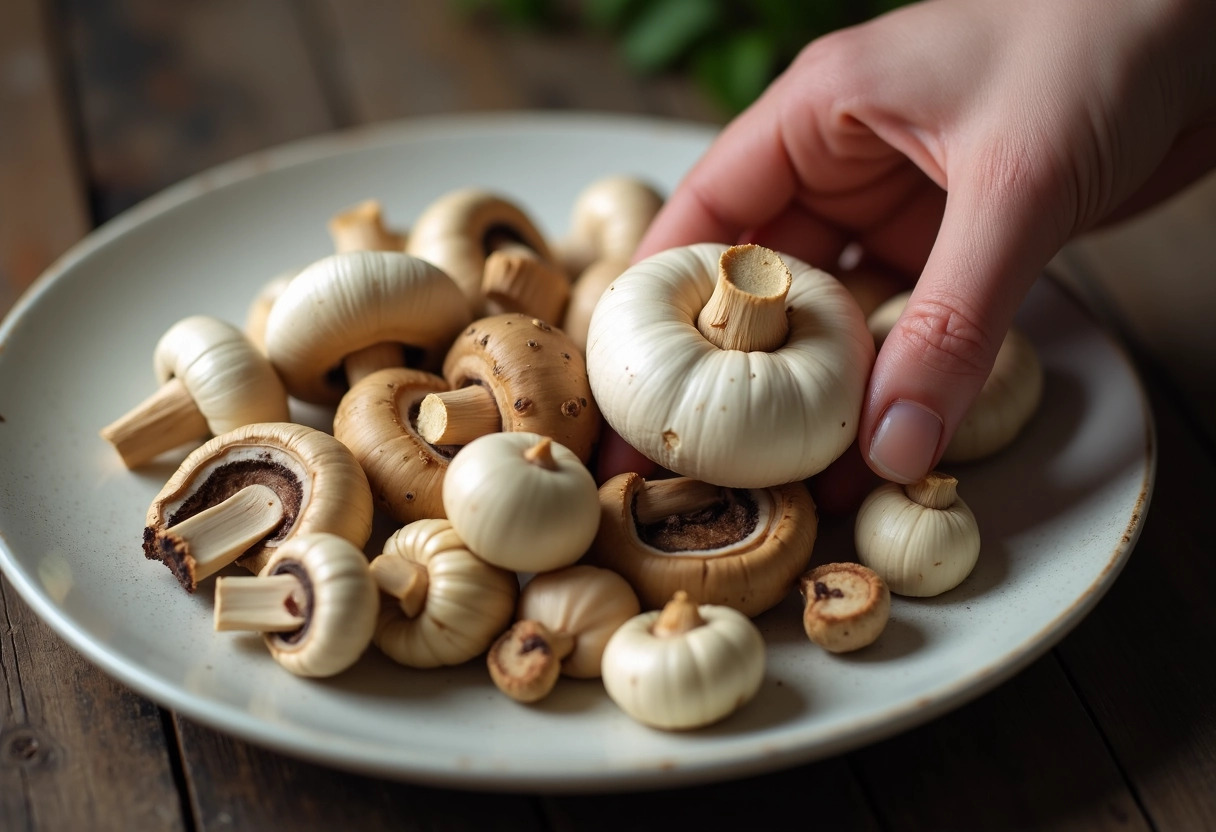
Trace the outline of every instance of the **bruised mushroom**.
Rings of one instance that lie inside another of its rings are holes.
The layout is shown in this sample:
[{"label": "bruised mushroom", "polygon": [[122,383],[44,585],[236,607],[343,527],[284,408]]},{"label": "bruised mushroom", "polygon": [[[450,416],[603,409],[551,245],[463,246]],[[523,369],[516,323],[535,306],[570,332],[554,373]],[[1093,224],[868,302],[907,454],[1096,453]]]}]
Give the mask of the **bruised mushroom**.
[{"label": "bruised mushroom", "polygon": [[407,236],[400,232],[388,229],[384,223],[381,202],[372,199],[361,202],[334,215],[328,223],[328,228],[336,253],[356,251],[404,251]]},{"label": "bruised mushroom", "polygon": [[196,315],[176,322],[159,340],[154,351],[154,370],[160,386],[154,394],[102,430],[100,435],[115,447],[127,468],[136,467],[175,447],[251,423],[288,420],[287,392],[269,361],[241,331],[226,322],[208,316]]},{"label": "bruised mushroom", "polygon": [[481,654],[510,625],[519,591],[516,574],[494,566],[473,555],[446,519],[424,519],[408,524],[389,537],[382,553],[371,561],[371,573],[384,598],[373,639],[377,647],[393,660],[408,667],[429,668],[461,664]]},{"label": "bruised mushroom", "polygon": [[534,576],[524,587],[519,598],[516,624],[497,639],[487,656],[487,665],[497,688],[519,702],[535,702],[548,695],[560,675],[582,679],[594,679],[600,677],[602,655],[608,640],[618,627],[640,612],[639,600],[627,582],[611,570],[580,564]]},{"label": "bruised mushroom", "polygon": [[[421,368],[437,364],[457,334],[470,322],[459,288],[443,272],[421,259],[397,252],[359,251],[330,255],[306,267],[285,288],[272,307],[266,328],[266,351],[292,396],[314,404],[336,404],[349,386],[375,370],[413,363]],[[405,360],[411,351],[421,355],[412,362]]]},{"label": "bruised mushroom", "polygon": [[803,627],[809,639],[830,652],[839,653],[854,651],[873,643],[885,628],[890,615],[890,590],[879,574],[864,565],[848,562],[822,564],[799,578],[799,590],[804,602]]},{"label": "bruised mushroom", "polygon": [[599,529],[586,560],[621,573],[633,586],[646,609],[658,608],[680,590],[700,603],[731,606],[752,618],[777,604],[788,595],[810,560],[818,526],[815,506],[804,483],[798,482],[762,489],[727,489],[684,477],[648,481],[635,473],[624,473],[610,479],[599,488],[601,515]]},{"label": "bruised mushroom", "polygon": [[261,423],[242,427],[213,438],[190,454],[148,507],[142,547],[147,558],[164,562],[185,589],[192,592],[198,583],[234,561],[252,572],[259,572],[276,549],[297,534],[329,531],[362,547],[371,534],[373,507],[367,480],[357,461],[346,447],[327,433],[293,423]]},{"label": "bruised mushroom", "polygon": [[837,280],[809,265],[756,245],[700,244],[661,252],[636,264],[615,280],[594,310],[588,337],[587,362],[590,385],[606,422],[630,445],[661,466],[676,473],[724,486],[751,488],[804,479],[824,469],[850,446],[856,435],[865,385],[875,356],[874,345],[855,300]]},{"label": "bruised mushroom", "polygon": [[601,516],[594,478],[572,451],[547,437],[529,433],[497,433],[484,436],[460,449],[449,465],[442,487],[444,507],[454,529],[476,555],[495,565],[518,572],[543,572],[567,566],[581,558],[594,538]]},{"label": "bruised mushroom", "polygon": [[350,448],[367,475],[377,505],[400,523],[408,523],[419,519],[444,517],[442,483],[450,460],[457,448],[432,445],[418,433],[414,425],[421,401],[429,394],[448,390],[448,385],[442,378],[423,371],[404,368],[389,368],[374,372],[352,386],[339,403],[333,422],[334,436]]},{"label": "bruised mushroom", "polygon": [[216,631],[260,631],[273,658],[291,673],[307,677],[330,677],[347,669],[357,661],[370,645],[378,607],[378,596],[363,550],[344,538],[326,532],[297,535],[276,549],[257,576],[218,577],[215,590],[214,626]]},{"label": "bruised mushroom", "polygon": [[564,333],[541,320],[518,314],[504,314],[476,320],[455,340],[444,360],[443,373],[452,391],[430,395],[421,404],[417,427],[419,434],[432,443],[442,445],[464,445],[481,436],[499,431],[536,433],[548,437],[572,450],[584,464],[590,460],[601,428],[600,413],[593,398],[581,351]]},{"label": "bruised mushroom", "polygon": [[677,592],[663,609],[642,613],[621,625],[609,640],[603,654],[602,675],[607,694],[625,713],[641,723],[664,730],[685,730],[705,726],[723,719],[753,699],[764,678],[766,660],[764,639],[752,620],[731,607],[692,603],[684,592]]}]

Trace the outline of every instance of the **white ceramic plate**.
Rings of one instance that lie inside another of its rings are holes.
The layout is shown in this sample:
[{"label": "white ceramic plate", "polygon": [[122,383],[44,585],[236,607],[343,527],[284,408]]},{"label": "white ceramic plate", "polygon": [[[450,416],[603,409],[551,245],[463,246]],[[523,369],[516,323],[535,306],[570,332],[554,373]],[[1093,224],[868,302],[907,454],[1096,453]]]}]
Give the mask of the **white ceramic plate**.
[{"label": "white ceramic plate", "polygon": [[[309,141],[240,161],[176,186],[98,230],[56,265],[14,309],[0,331],[0,567],[31,607],[77,650],[131,688],[202,723],[287,753],[358,771],[456,787],[558,791],[665,787],[759,773],[851,749],[940,715],[1011,676],[1055,643],[1086,614],[1115,579],[1141,528],[1155,467],[1152,424],[1141,389],[1125,357],[1068,296],[1048,280],[1036,285],[1018,319],[1039,349],[1047,373],[1043,409],[1011,450],[986,463],[954,469],[983,529],[980,565],[961,587],[935,600],[894,599],[890,625],[878,644],[856,655],[832,658],[802,635],[797,596],[758,619],[769,645],[767,679],[755,701],[720,725],[683,735],[650,731],[623,716],[595,682],[562,680],[552,697],[534,708],[517,705],[496,692],[479,661],[451,670],[410,671],[371,651],[352,671],[327,682],[294,678],[271,660],[258,637],[212,632],[210,583],[190,597],[161,564],[144,560],[140,545],[145,510],[181,455],[138,472],[127,471],[97,430],[152,391],[151,349],[165,328],[187,314],[207,313],[241,324],[254,293],[273,275],[329,253],[326,222],[334,211],[374,195],[384,203],[389,224],[406,226],[425,204],[449,189],[470,184],[493,188],[518,200],[551,235],[564,231],[576,191],[601,174],[636,173],[669,191],[712,137],[705,127],[627,118],[574,115],[516,115],[425,120]],[[814,562],[852,558],[847,528],[821,534]]]}]

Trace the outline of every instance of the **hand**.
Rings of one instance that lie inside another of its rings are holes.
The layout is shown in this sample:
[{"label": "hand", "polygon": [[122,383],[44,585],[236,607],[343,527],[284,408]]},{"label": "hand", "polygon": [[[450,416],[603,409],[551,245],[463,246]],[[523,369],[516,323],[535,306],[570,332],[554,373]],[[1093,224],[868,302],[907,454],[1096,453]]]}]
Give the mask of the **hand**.
[{"label": "hand", "polygon": [[[847,243],[916,280],[912,299],[878,355],[864,402],[857,447],[873,472],[896,482],[912,482],[930,472],[982,385],[1019,304],[1046,264],[1071,236],[1164,199],[1216,163],[1216,51],[1211,48],[1216,6],[1208,0],[1024,0],[930,0],[812,42],[755,104],[730,124],[667,201],[636,253],[637,260],[664,249],[700,241],[758,242],[832,271]],[[652,468],[608,437],[600,471]]]}]

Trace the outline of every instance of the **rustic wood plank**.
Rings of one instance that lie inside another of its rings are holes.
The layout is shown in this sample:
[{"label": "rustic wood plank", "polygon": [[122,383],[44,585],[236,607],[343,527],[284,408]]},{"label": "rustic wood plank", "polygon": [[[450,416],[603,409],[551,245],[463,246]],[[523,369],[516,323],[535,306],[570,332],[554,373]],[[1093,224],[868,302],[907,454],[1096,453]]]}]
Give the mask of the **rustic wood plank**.
[{"label": "rustic wood plank", "polygon": [[856,767],[885,830],[1038,830],[1081,832],[1088,830],[1151,830],[1081,703],[1073,693],[1054,655],[1049,654],[1007,683],[948,716],[853,755]]}]

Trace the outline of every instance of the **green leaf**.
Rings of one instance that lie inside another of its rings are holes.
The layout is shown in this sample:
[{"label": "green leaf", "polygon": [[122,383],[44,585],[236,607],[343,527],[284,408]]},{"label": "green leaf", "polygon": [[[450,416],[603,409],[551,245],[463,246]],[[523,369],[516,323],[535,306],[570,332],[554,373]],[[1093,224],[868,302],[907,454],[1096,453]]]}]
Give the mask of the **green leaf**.
[{"label": "green leaf", "polygon": [[721,4],[712,0],[654,0],[633,22],[624,33],[622,47],[625,60],[634,70],[643,73],[651,73],[670,68],[686,57],[699,41],[713,31],[720,19]]},{"label": "green leaf", "polygon": [[629,19],[635,16],[640,7],[646,5],[646,0],[586,0],[583,4],[582,15],[587,24],[596,30],[607,31],[620,30],[626,26]]},{"label": "green leaf", "polygon": [[737,114],[753,102],[776,76],[781,64],[777,45],[767,33],[761,30],[750,30],[721,39],[699,48],[693,60],[693,73],[705,90],[730,114]]}]

